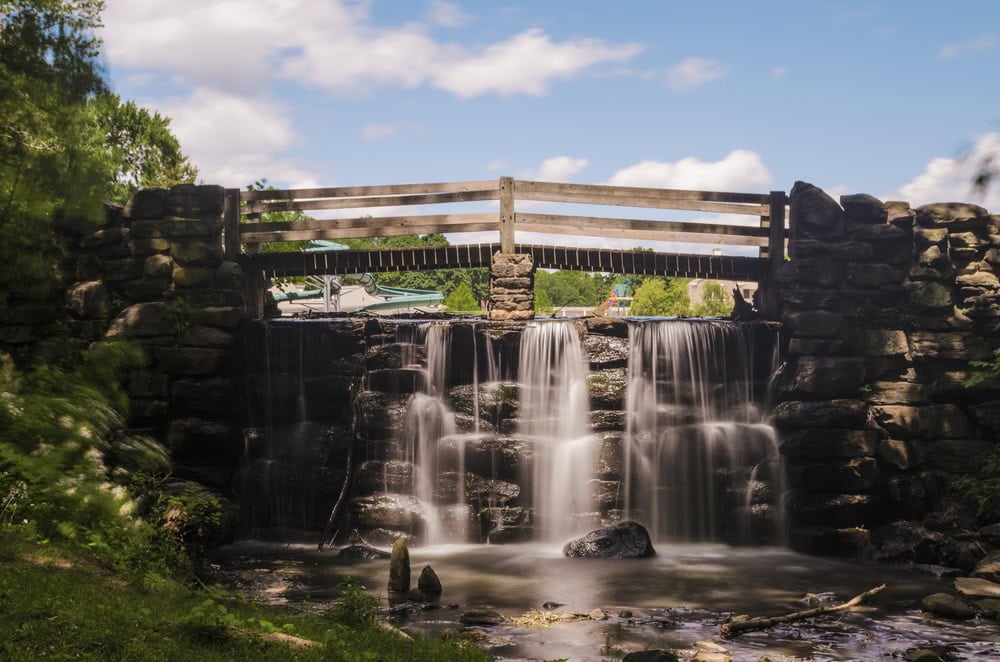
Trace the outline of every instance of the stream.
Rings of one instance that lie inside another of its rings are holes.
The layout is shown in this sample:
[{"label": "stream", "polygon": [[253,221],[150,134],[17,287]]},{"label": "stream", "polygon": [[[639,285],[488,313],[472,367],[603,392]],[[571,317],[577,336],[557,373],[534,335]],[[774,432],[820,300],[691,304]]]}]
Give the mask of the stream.
[{"label": "stream", "polygon": [[[336,549],[317,552],[314,545],[248,542],[221,547],[210,558],[214,580],[232,590],[263,601],[322,612],[337,596],[337,582],[345,575],[357,576],[371,594],[379,596],[384,610],[394,624],[411,633],[440,634],[446,630],[468,630],[458,620],[465,611],[490,608],[511,620],[547,603],[561,603],[555,610],[584,614],[600,608],[607,620],[586,619],[534,628],[508,624],[480,628],[477,643],[499,660],[619,660],[627,652],[652,648],[672,649],[683,659],[689,659],[708,642],[724,647],[733,660],[902,660],[907,650],[926,645],[945,646],[954,659],[1000,660],[1000,626],[989,620],[955,621],[926,616],[918,609],[922,597],[949,589],[951,581],[907,567],[800,555],[782,548],[732,547],[716,544],[658,544],[655,558],[638,560],[565,559],[558,544],[441,545],[410,548],[413,584],[424,565],[431,565],[444,585],[439,607],[389,605],[386,600],[389,560],[364,561],[337,558]],[[724,639],[719,634],[719,626],[732,614],[775,615],[814,607],[822,600],[841,602],[884,582],[888,588],[869,607]]]}]

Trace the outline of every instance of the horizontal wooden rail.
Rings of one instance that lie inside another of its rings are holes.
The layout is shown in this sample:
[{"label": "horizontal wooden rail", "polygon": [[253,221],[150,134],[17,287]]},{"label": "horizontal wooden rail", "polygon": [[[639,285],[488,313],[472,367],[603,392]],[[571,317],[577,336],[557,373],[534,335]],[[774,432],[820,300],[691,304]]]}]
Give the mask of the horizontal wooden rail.
[{"label": "horizontal wooden rail", "polygon": [[765,215],[769,212],[768,195],[642,188],[638,187],[622,187],[599,185],[560,184],[543,182],[515,181],[515,199],[613,206],[624,206],[740,214],[755,216]]},{"label": "horizontal wooden rail", "polygon": [[268,200],[296,200],[322,198],[356,197],[454,192],[491,189],[497,189],[497,180],[479,180],[458,182],[413,184],[344,187],[241,191],[241,200],[245,202]]},{"label": "horizontal wooden rail", "polygon": [[675,222],[548,214],[535,214],[515,213],[515,221],[522,231],[555,234],[683,242],[706,243],[725,245],[766,246],[769,240],[769,228],[688,222]]},{"label": "horizontal wooden rail", "polygon": [[258,201],[248,202],[241,210],[245,216],[251,217],[270,212],[297,211],[311,211],[333,209],[371,208],[378,207],[420,205],[495,200],[499,199],[499,192],[495,186],[487,190],[475,190],[441,193],[417,194],[394,196],[335,198],[325,199],[273,201]]},{"label": "horizontal wooden rail", "polygon": [[497,230],[496,213],[471,213],[465,214],[378,217],[358,217],[349,219],[254,223],[241,226],[241,236],[246,243],[257,243],[318,239],[355,238],[393,236],[450,232],[464,232]]}]

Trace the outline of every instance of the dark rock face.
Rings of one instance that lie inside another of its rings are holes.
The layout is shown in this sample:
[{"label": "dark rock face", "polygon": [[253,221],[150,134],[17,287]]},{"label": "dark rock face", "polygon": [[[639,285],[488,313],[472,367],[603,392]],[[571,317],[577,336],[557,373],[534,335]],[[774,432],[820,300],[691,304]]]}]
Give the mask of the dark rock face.
[{"label": "dark rock face", "polygon": [[612,526],[595,530],[583,537],[570,542],[564,547],[563,554],[571,558],[615,558],[619,559],[646,558],[654,556],[655,552],[648,533],[642,525],[633,521],[626,521]]}]

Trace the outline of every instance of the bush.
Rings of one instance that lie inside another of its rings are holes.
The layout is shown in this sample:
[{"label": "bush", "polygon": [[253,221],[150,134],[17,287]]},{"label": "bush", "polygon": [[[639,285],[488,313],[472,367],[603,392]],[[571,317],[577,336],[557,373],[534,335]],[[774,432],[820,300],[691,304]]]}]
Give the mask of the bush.
[{"label": "bush", "polygon": [[977,520],[982,524],[1000,522],[1000,446],[981,457],[977,469],[974,473],[961,475],[955,478],[950,485],[950,489],[953,495],[962,502],[976,509]]}]

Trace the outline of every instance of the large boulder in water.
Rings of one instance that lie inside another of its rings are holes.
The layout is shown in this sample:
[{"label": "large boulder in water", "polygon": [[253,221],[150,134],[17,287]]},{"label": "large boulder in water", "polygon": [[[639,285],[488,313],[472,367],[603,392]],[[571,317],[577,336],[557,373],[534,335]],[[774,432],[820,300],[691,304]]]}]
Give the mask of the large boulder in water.
[{"label": "large boulder in water", "polygon": [[621,559],[650,557],[656,555],[648,533],[642,525],[633,521],[626,521],[611,526],[595,530],[583,537],[569,542],[563,549],[564,555],[571,558],[614,558]]}]

